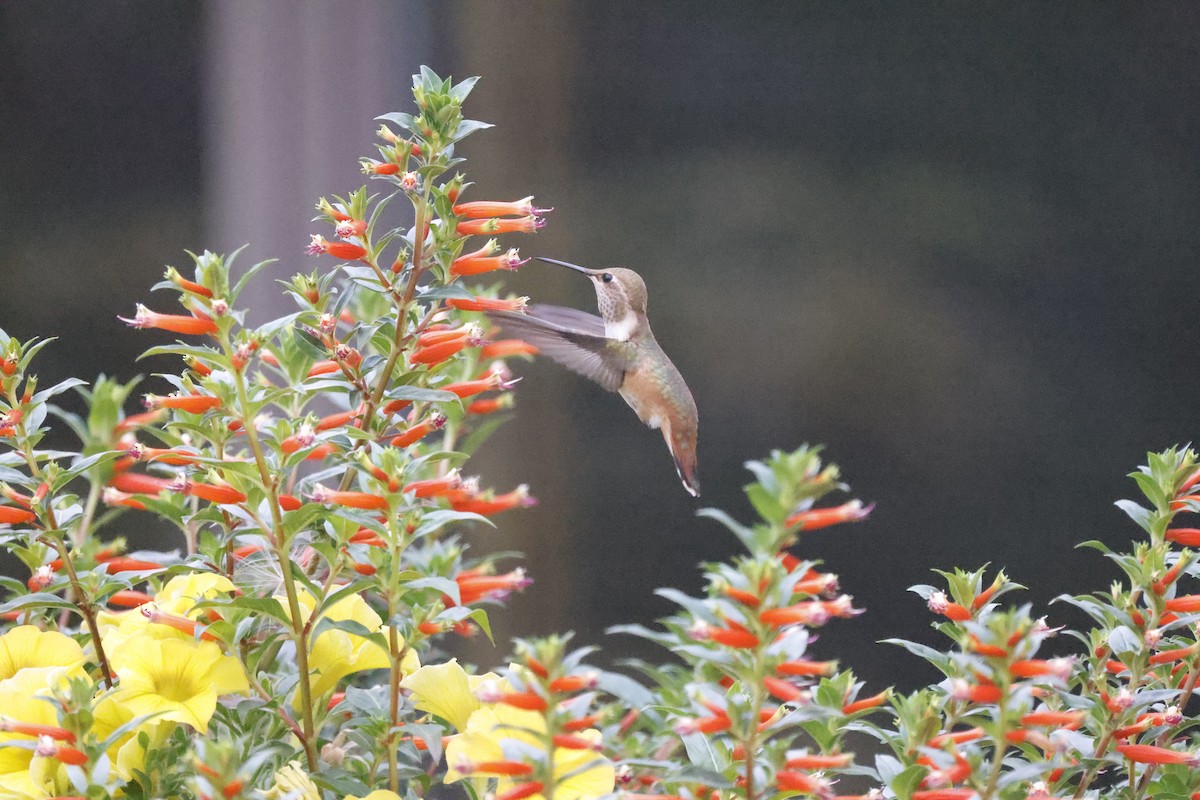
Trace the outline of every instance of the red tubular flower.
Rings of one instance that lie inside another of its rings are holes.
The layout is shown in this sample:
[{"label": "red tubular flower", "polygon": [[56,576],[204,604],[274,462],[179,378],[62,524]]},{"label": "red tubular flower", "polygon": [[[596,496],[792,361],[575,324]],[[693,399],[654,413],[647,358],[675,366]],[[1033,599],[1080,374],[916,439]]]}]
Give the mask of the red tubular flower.
[{"label": "red tubular flower", "polygon": [[449,298],[444,301],[447,306],[464,311],[482,312],[491,311],[506,311],[524,313],[528,302],[528,297],[522,297],[510,299],[476,297],[474,298]]},{"label": "red tubular flower", "polygon": [[971,611],[962,605],[949,600],[945,593],[938,591],[932,594],[927,602],[928,607],[932,612],[943,615],[952,620],[959,622],[969,620],[971,616]]},{"label": "red tubular flower", "polygon": [[518,339],[507,339],[492,342],[484,346],[480,352],[480,357],[485,360],[496,359],[518,356],[530,356],[537,355],[539,351],[537,347],[533,345]]},{"label": "red tubular flower", "polygon": [[452,262],[450,270],[452,275],[461,277],[482,274],[498,270],[515,270],[526,263],[529,259],[521,259],[517,249],[512,248],[502,254],[496,255],[479,255],[480,250],[473,254],[459,257]]},{"label": "red tubular flower", "polygon": [[1152,583],[1152,589],[1156,594],[1161,595],[1175,582],[1185,565],[1185,559],[1179,558],[1176,563],[1161,576]]},{"label": "red tubular flower", "polygon": [[119,590],[111,595],[108,600],[110,605],[127,608],[135,608],[148,603],[153,602],[154,598],[150,595],[143,592],[132,590]]},{"label": "red tubular flower", "polygon": [[189,618],[160,611],[152,605],[143,606],[141,613],[151,624],[161,624],[193,637],[200,631],[200,639],[208,641],[219,641],[218,637],[203,629],[199,623]]},{"label": "red tubular flower", "polygon": [[886,689],[880,693],[845,704],[842,709],[843,714],[848,715],[861,711],[881,706],[890,697],[891,689]]},{"label": "red tubular flower", "polygon": [[765,610],[758,615],[761,622],[777,627],[794,624],[814,626],[824,625],[832,617],[852,617],[863,612],[853,608],[848,595],[844,595],[832,601],[803,601],[789,606]]},{"label": "red tubular flower", "polygon": [[801,530],[814,530],[848,522],[856,522],[865,519],[873,509],[874,505],[865,506],[860,500],[853,500],[838,506],[829,508],[811,509],[798,512],[787,519],[784,525],[791,526],[800,526]]},{"label": "red tubular flower", "polygon": [[950,732],[939,734],[931,738],[928,743],[931,747],[941,748],[944,744],[949,743],[960,744],[980,739],[984,737],[985,733],[983,729],[978,727],[974,727],[962,731]]},{"label": "red tubular flower", "polygon": [[940,789],[927,789],[914,791],[910,796],[913,800],[969,800],[978,795],[974,789],[966,788],[942,788]]},{"label": "red tubular flower", "polygon": [[116,574],[124,572],[156,570],[166,568],[161,564],[156,562],[126,557],[114,557],[103,562],[108,574]]},{"label": "red tubular flower", "polygon": [[[468,605],[484,598],[501,599],[516,591],[523,589],[532,583],[532,579],[528,578],[523,568],[518,568],[508,573],[497,575],[483,575],[466,572],[457,576],[455,580],[458,585],[461,604]],[[446,605],[453,605],[451,598],[443,598],[451,601]]]},{"label": "red tubular flower", "polygon": [[310,255],[315,255],[326,253],[338,259],[351,261],[360,260],[366,256],[367,250],[361,246],[348,242],[337,241],[331,242],[319,235],[313,235],[309,245],[305,248],[305,252]]},{"label": "red tubular flower", "polygon": [[831,798],[832,785],[825,778],[791,770],[784,770],[776,773],[776,786],[782,791],[800,792],[813,795],[819,798]]},{"label": "red tubular flower", "polygon": [[544,218],[531,215],[517,218],[508,218],[470,219],[459,222],[456,227],[456,232],[461,236],[485,234],[524,233],[533,233],[546,225]]},{"label": "red tubular flower", "polygon": [[835,673],[837,668],[837,661],[827,661],[823,662],[800,660],[794,660],[779,664],[775,669],[776,674],[790,676],[829,676]]},{"label": "red tubular flower", "polygon": [[46,758],[53,758],[63,763],[76,766],[86,764],[88,760],[86,754],[75,748],[59,744],[53,737],[43,734],[38,737],[37,744],[33,752],[35,756]]},{"label": "red tubular flower", "polygon": [[463,498],[451,498],[451,507],[456,511],[474,513],[484,516],[490,516],[513,508],[537,505],[537,500],[529,495],[528,488],[525,484],[521,484],[515,489],[509,492],[489,498],[476,496]]},{"label": "red tubular flower", "polygon": [[360,163],[360,168],[364,174],[385,175],[394,175],[400,172],[400,166],[394,163],[373,161],[363,159]]},{"label": "red tubular flower", "polygon": [[148,394],[144,398],[144,404],[149,410],[154,410],[166,408],[175,409],[198,414],[220,406],[222,401],[216,397],[197,394],[161,396]]},{"label": "red tubular flower", "polygon": [[1008,650],[1004,647],[998,645],[983,643],[976,635],[972,634],[969,640],[969,649],[973,652],[987,657],[1004,658],[1008,657]]},{"label": "red tubular flower", "polygon": [[1024,714],[1019,721],[1022,726],[1042,726],[1057,727],[1075,731],[1082,726],[1086,713],[1080,710],[1074,711],[1061,711],[1042,710]]},{"label": "red tubular flower", "polygon": [[566,734],[560,734],[553,737],[553,742],[556,747],[571,750],[599,750],[603,748],[601,744],[582,737]]},{"label": "red tubular flower", "polygon": [[540,794],[544,788],[544,783],[537,781],[533,781],[520,784],[496,796],[496,800],[524,800],[534,795]]},{"label": "red tubular flower", "polygon": [[130,430],[159,422],[165,416],[162,409],[154,409],[147,411],[130,415],[126,417],[117,424],[115,431],[118,434],[124,433]]},{"label": "red tubular flower", "polygon": [[1195,656],[1197,652],[1197,645],[1189,647],[1160,651],[1150,656],[1149,661],[1149,665],[1159,665],[1181,660]]},{"label": "red tubular flower", "polygon": [[564,722],[562,727],[564,731],[571,732],[583,730],[597,726],[601,720],[599,715],[593,714],[574,719]]},{"label": "red tubular flower", "polygon": [[594,689],[598,685],[599,674],[595,672],[585,672],[585,673],[560,677],[550,681],[547,688],[550,692],[559,693],[569,693]]},{"label": "red tubular flower", "polygon": [[325,359],[315,362],[308,372],[306,377],[316,377],[316,376],[340,372],[341,366],[338,361],[331,359]]},{"label": "red tubular flower", "polygon": [[172,465],[189,465],[196,464],[199,457],[198,453],[175,449],[154,448],[135,443],[126,450],[127,455],[138,461],[155,461]]},{"label": "red tubular flower", "polygon": [[552,208],[537,208],[532,205],[533,196],[529,196],[520,200],[507,202],[485,201],[473,201],[454,205],[453,210],[456,215],[472,219],[490,217],[543,215],[552,211]]},{"label": "red tubular flower", "polygon": [[712,734],[729,730],[732,724],[730,718],[722,713],[706,717],[690,718],[681,720],[674,726],[674,730],[681,735],[696,733]]},{"label": "red tubular flower", "polygon": [[848,753],[834,755],[814,754],[805,754],[788,758],[785,764],[787,769],[791,770],[808,769],[806,770],[839,769],[849,767],[853,761],[853,754]]},{"label": "red tubular flower", "polygon": [[247,498],[245,494],[229,486],[190,482],[186,482],[181,490],[187,495],[197,497],[219,505],[235,505],[245,502]]},{"label": "red tubular flower", "polygon": [[445,424],[446,418],[440,414],[434,414],[425,420],[410,427],[390,440],[390,446],[400,448],[408,447],[420,440],[430,433],[441,428]]},{"label": "red tubular flower", "polygon": [[312,488],[310,499],[315,502],[365,510],[388,510],[388,498],[369,493],[357,491],[342,491],[330,489],[318,484]]},{"label": "red tubular flower", "polygon": [[1169,507],[1172,511],[1188,511],[1194,504],[1200,504],[1200,495],[1194,494],[1188,494],[1179,496],[1174,500],[1170,502]]},{"label": "red tubular flower", "polygon": [[1200,765],[1200,757],[1195,753],[1181,752],[1158,746],[1137,744],[1122,744],[1114,748],[1127,759],[1136,763],[1151,764],[1181,764],[1193,767]]},{"label": "red tubular flower", "polygon": [[1001,699],[1002,693],[999,687],[991,683],[972,684],[964,680],[960,679],[953,682],[950,695],[955,699],[968,701],[981,704],[989,704],[997,702]]},{"label": "red tubular flower", "polygon": [[1169,541],[1179,544],[1186,547],[1200,547],[1200,528],[1173,528],[1165,530],[1165,538]]},{"label": "red tubular flower", "polygon": [[1065,657],[1050,659],[1033,659],[1014,662],[1010,667],[1011,674],[1016,677],[1037,677],[1046,676],[1059,678],[1064,680],[1069,677],[1073,667],[1073,659]]},{"label": "red tubular flower", "polygon": [[764,676],[762,680],[763,686],[770,694],[782,702],[800,703],[808,701],[809,693],[801,689],[788,681],[770,676]]},{"label": "red tubular flower", "polygon": [[758,596],[749,591],[724,584],[721,588],[721,593],[737,602],[750,607],[758,607],[761,602]]},{"label": "red tubular flower", "polygon": [[703,622],[698,622],[689,630],[689,634],[696,639],[704,641],[712,641],[727,647],[738,649],[751,649],[757,647],[760,643],[759,637],[739,626],[721,627],[713,626]]},{"label": "red tubular flower", "polygon": [[1177,496],[1187,493],[1198,484],[1200,484],[1200,469],[1196,469],[1180,486],[1176,492]]},{"label": "red tubular flower", "polygon": [[420,348],[468,338],[481,338],[482,334],[479,326],[472,324],[466,324],[456,328],[447,326],[432,327],[428,328],[417,337],[417,344]]},{"label": "red tubular flower", "polygon": [[340,428],[355,422],[355,427],[359,427],[356,421],[362,414],[363,410],[361,406],[354,409],[349,410],[328,415],[319,419],[314,427],[315,431],[324,431],[336,428]]},{"label": "red tubular flower", "polygon": [[539,712],[545,711],[548,707],[548,703],[546,699],[536,693],[528,691],[520,692],[506,692],[490,697],[483,701],[499,703],[524,710]]},{"label": "red tubular flower", "polygon": [[23,524],[33,522],[36,518],[36,514],[28,510],[11,506],[0,506],[0,524]]},{"label": "red tubular flower", "polygon": [[469,397],[484,392],[496,389],[501,387],[502,382],[498,376],[491,376],[487,378],[459,382],[440,387],[441,390],[450,392],[461,398]]},{"label": "red tubular flower", "polygon": [[61,741],[71,743],[75,742],[76,738],[75,734],[61,727],[31,723],[27,723],[1,716],[0,717],[0,732],[14,733],[36,737],[47,737],[55,741]]},{"label": "red tubular flower", "polygon": [[301,500],[289,494],[280,494],[277,499],[281,509],[285,511],[294,511],[300,508],[303,504]]},{"label": "red tubular flower", "polygon": [[514,777],[531,775],[533,771],[532,765],[521,762],[504,760],[506,761],[499,761],[481,762],[470,765],[469,773],[484,773],[492,775]]},{"label": "red tubular flower", "polygon": [[1191,595],[1182,595],[1165,601],[1164,606],[1167,611],[1179,613],[1194,613],[1200,610],[1200,595],[1193,594]]},{"label": "red tubular flower", "polygon": [[410,357],[410,364],[436,365],[442,363],[469,346],[476,346],[480,340],[467,336],[460,338],[442,342],[417,349]]},{"label": "red tubular flower", "polygon": [[444,477],[413,481],[401,488],[404,493],[412,493],[418,498],[425,498],[440,497],[460,488],[463,483],[462,479],[457,470],[453,470]]},{"label": "red tubular flower", "polygon": [[152,311],[142,304],[137,304],[135,318],[117,317],[122,321],[134,328],[154,328],[182,334],[190,334],[199,335],[216,333],[217,328],[216,323],[211,319],[185,315],[174,315],[157,313]]},{"label": "red tubular flower", "polygon": [[497,398],[488,398],[473,400],[467,407],[467,413],[475,415],[485,415],[490,414],[512,407],[512,395],[507,394]]}]

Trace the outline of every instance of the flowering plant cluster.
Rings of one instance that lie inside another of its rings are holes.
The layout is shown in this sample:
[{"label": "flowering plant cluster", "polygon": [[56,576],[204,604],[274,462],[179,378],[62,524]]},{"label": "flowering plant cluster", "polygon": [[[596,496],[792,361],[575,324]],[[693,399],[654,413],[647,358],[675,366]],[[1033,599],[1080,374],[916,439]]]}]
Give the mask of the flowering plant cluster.
[{"label": "flowering plant cluster", "polygon": [[[921,800],[1200,796],[1187,704],[1200,678],[1200,594],[1193,594],[1200,530],[1174,524],[1178,514],[1200,512],[1200,470],[1190,449],[1155,454],[1134,477],[1149,505],[1121,504],[1146,535],[1127,554],[1101,549],[1125,574],[1107,593],[1061,599],[1092,619],[1088,630],[1065,631],[1001,600],[1019,588],[1002,573],[943,572],[944,587],[916,586],[949,643],[945,649],[898,640],[946,677],[912,693],[869,687],[818,649],[816,628],[861,613],[834,576],[796,552],[800,534],[865,519],[872,509],[859,501],[825,502],[848,487],[809,447],[747,464],[756,480],[745,488],[759,519],[747,526],[712,508],[700,513],[727,527],[745,551],[727,563],[706,565],[703,596],[663,589],[680,610],[657,627],[621,626],[671,651],[664,663],[634,662],[628,674],[595,669],[565,636],[514,642],[507,667],[485,674],[450,657],[456,638],[490,630],[487,609],[530,583],[523,570],[468,551],[458,532],[534,502],[525,486],[501,492],[461,472],[514,400],[509,361],[536,353],[525,341],[496,339],[485,311],[522,311],[525,301],[474,284],[525,262],[493,236],[537,231],[547,212],[531,202],[466,201],[455,144],[484,126],[461,115],[473,79],[455,84],[424,70],[413,79],[417,112],[385,115],[377,156],[361,163],[381,191],[320,200],[310,252],[321,266],[285,284],[298,310],[256,327],[246,325],[237,298],[265,263],[235,275],[232,258],[203,252],[186,275],[172,267],[157,287],[174,293],[182,308],[170,313],[139,306],[126,323],[187,337],[147,351],[181,359],[168,393],[144,395],[145,411],[127,408],[137,382],[71,380],[39,390],[32,363],[46,341],[19,341],[0,331],[0,546],[28,569],[25,581],[0,577],[0,798],[442,798],[570,800],[765,800],[792,796]],[[128,515],[151,515],[175,532],[177,550],[129,553],[120,533]],[[74,450],[49,449],[43,442],[53,415],[79,438]],[[87,411],[75,415],[53,405],[68,390],[81,394]]]}]

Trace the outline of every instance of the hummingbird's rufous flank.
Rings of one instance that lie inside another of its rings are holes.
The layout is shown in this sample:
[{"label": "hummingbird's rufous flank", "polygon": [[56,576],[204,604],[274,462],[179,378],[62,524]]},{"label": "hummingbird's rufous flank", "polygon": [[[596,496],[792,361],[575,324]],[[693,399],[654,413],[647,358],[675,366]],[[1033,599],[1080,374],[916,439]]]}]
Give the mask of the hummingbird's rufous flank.
[{"label": "hummingbird's rufous flank", "polygon": [[560,364],[596,382],[609,391],[617,391],[648,427],[661,429],[685,489],[694,496],[700,495],[697,473],[697,409],[691,393],[679,371],[657,343],[647,319],[647,291],[643,279],[631,269],[616,267],[595,270],[548,258],[538,259],[577,271],[589,277],[596,291],[600,317],[574,309],[547,305],[533,305],[526,314],[507,312],[489,312],[489,317]]}]

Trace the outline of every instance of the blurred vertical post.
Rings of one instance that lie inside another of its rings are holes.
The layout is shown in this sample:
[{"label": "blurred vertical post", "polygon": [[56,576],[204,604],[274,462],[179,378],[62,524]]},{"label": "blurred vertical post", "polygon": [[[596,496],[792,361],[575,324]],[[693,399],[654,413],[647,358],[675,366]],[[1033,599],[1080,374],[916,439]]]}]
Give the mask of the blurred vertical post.
[{"label": "blurred vertical post", "polygon": [[[409,77],[422,62],[429,33],[423,6],[417,2],[363,3],[325,3],[290,0],[218,0],[205,4],[206,62],[204,161],[207,242],[224,253],[248,243],[242,267],[267,258],[280,259],[266,274],[281,279],[314,269],[302,252],[314,227],[309,223],[318,196],[345,193],[364,183],[356,157],[373,154],[374,117],[411,104]],[[250,308],[249,322],[287,312],[289,301],[272,282],[259,281],[242,304]]]},{"label": "blurred vertical post", "polygon": [[[571,183],[567,153],[572,120],[570,103],[575,49],[570,40],[573,28],[569,3],[541,2],[516,5],[501,3],[453,4],[448,30],[453,32],[463,75],[479,75],[483,78],[468,102],[468,117],[495,123],[497,127],[465,142],[473,198],[504,200],[535,193],[539,201],[553,206],[567,200],[552,195],[550,189],[562,190]],[[496,615],[498,638],[515,632],[543,634],[578,626],[585,609],[571,606],[579,601],[579,564],[571,515],[578,504],[571,496],[575,427],[569,411],[573,377],[556,370],[540,371],[538,386],[526,385],[518,391],[517,416],[505,433],[518,433],[516,446],[499,453],[485,447],[477,460],[486,475],[528,482],[541,506],[525,516],[515,512],[501,523],[513,546],[524,553],[534,584],[535,602],[516,604],[516,610],[529,609],[524,615]],[[571,238],[551,214],[550,227],[538,237],[552,236],[559,246]],[[538,272],[539,285],[567,280],[556,270]],[[540,240],[518,242],[526,254],[546,253]],[[487,58],[498,52],[494,42],[504,42],[505,58]]]}]

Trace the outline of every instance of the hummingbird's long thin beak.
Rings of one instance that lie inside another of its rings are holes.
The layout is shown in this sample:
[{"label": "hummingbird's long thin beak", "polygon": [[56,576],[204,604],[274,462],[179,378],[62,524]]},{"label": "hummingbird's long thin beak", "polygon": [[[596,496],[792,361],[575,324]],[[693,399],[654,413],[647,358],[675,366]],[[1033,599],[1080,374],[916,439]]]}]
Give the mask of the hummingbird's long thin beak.
[{"label": "hummingbird's long thin beak", "polygon": [[536,257],[537,260],[565,267],[582,273],[587,275],[591,275],[593,271],[584,267],[574,264],[558,260],[542,257]]}]

